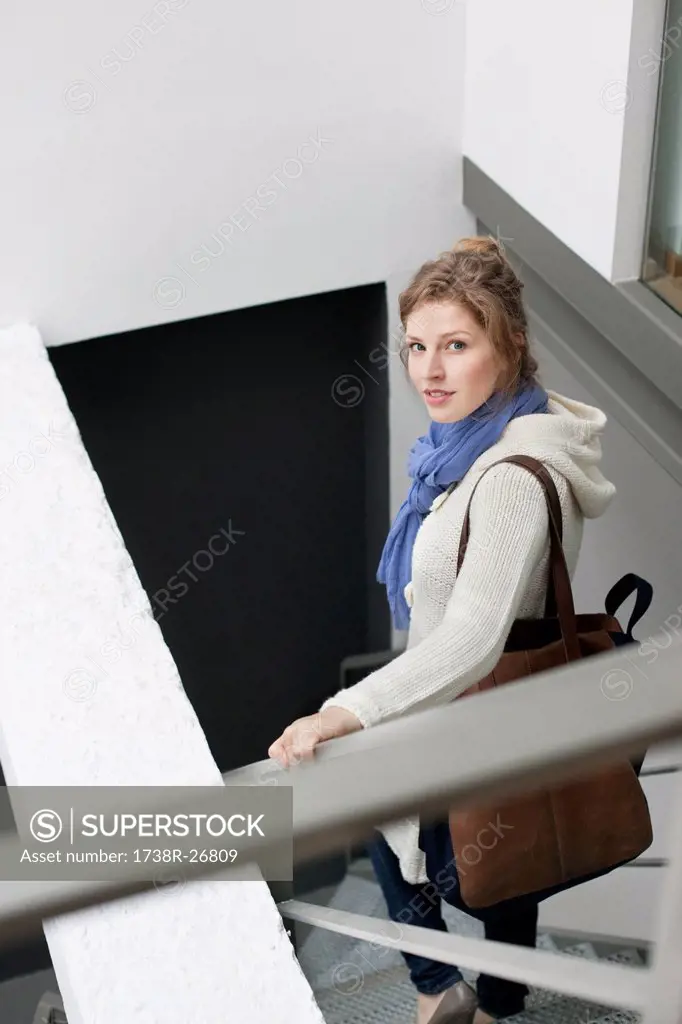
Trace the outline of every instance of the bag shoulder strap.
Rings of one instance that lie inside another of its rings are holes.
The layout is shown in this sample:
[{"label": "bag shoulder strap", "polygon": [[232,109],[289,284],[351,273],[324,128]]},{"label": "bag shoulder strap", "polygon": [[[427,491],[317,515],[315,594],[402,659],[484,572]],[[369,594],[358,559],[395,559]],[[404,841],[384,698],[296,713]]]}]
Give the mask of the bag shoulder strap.
[{"label": "bag shoulder strap", "polygon": [[563,540],[563,524],[560,500],[553,479],[544,466],[540,461],[529,456],[521,455],[513,455],[492,464],[483,471],[472,490],[467,507],[460,540],[460,546],[457,565],[458,573],[461,567],[469,538],[470,528],[470,507],[475,491],[486,472],[494,466],[506,462],[514,463],[523,466],[532,471],[544,487],[550,518],[554,522],[561,544]]},{"label": "bag shoulder strap", "polygon": [[468,502],[461,534],[457,562],[457,574],[461,570],[470,537],[470,507],[476,488],[488,469],[505,461],[522,466],[534,474],[543,487],[547,504],[550,536],[550,568],[545,613],[546,617],[558,617],[568,662],[581,657],[577,631],[574,602],[571,583],[562,544],[563,532],[561,503],[553,480],[546,468],[540,461],[529,456],[519,454],[502,459],[486,468],[475,484]]}]

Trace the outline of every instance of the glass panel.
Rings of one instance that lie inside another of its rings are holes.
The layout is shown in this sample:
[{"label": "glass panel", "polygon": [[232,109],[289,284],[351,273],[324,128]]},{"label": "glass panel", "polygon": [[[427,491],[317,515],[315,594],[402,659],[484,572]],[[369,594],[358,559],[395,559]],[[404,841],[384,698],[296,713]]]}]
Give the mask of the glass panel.
[{"label": "glass panel", "polygon": [[666,29],[660,55],[650,60],[651,74],[660,66],[661,79],[656,146],[652,184],[649,237],[642,277],[645,283],[678,312],[682,312],[682,0],[669,0]]}]

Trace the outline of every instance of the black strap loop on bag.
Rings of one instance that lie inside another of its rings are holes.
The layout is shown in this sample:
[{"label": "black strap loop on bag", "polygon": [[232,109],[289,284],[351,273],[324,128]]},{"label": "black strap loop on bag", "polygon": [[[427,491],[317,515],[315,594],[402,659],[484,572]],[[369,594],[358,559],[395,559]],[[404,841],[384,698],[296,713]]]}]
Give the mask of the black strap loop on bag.
[{"label": "black strap loop on bag", "polygon": [[605,599],[605,610],[608,615],[616,617],[616,613],[620,606],[636,591],[637,595],[635,603],[625,634],[632,642],[636,642],[632,634],[634,628],[648,610],[651,604],[653,595],[653,587],[648,581],[633,573],[627,573],[613,585]]},{"label": "black strap loop on bag", "polygon": [[[653,587],[648,581],[633,573],[627,573],[613,585],[605,599],[605,609],[607,614],[617,618],[616,613],[622,604],[636,591],[636,601],[625,632],[610,634],[616,646],[634,644],[638,642],[633,635],[632,631],[650,607],[653,595]],[[647,751],[645,750],[638,756],[632,756],[631,762],[638,777],[640,774]]]}]

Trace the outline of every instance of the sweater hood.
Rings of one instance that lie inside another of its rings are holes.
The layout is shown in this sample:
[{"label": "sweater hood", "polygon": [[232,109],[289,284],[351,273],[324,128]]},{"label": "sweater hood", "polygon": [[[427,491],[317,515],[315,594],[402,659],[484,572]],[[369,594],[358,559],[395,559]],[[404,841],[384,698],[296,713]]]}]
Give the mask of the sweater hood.
[{"label": "sweater hood", "polygon": [[599,466],[602,456],[601,437],[607,421],[605,414],[599,409],[546,389],[549,399],[548,412],[515,417],[508,424],[498,441],[479,457],[471,468],[475,472],[483,469],[507,455],[524,454],[534,457],[563,475],[568,482],[584,517],[597,518],[605,512],[616,492],[615,485],[605,478]]}]

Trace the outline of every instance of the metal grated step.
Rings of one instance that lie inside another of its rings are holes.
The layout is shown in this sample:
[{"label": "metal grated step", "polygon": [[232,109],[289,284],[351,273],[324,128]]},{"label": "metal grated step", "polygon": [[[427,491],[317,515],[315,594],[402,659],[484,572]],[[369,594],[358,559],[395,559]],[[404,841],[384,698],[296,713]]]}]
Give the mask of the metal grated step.
[{"label": "metal grated step", "polygon": [[[299,961],[327,1024],[414,1024],[416,1016],[416,995],[401,955],[398,951],[315,927],[298,952]],[[507,1019],[508,1024],[637,1024],[640,1016],[544,990],[531,988],[523,1013]],[[331,900],[324,900],[325,904],[340,909],[384,918],[388,915],[379,885],[364,873],[348,873]],[[636,949],[627,949],[601,957],[590,943],[582,941],[562,949],[549,934],[540,933],[537,946],[562,955],[616,962],[633,966],[645,966]],[[450,932],[471,935],[482,935],[482,927],[479,922],[446,905],[442,909]],[[475,981],[476,973],[462,970],[464,977],[470,984]]]},{"label": "metal grated step", "polygon": [[[405,967],[396,967],[390,970],[378,972],[361,977],[350,972],[338,976],[336,986],[315,991],[315,998],[327,1024],[393,1024],[414,1024],[416,1013],[416,996]],[[531,989],[525,1012],[506,1019],[508,1024],[636,1024],[640,1019],[637,1014],[624,1012],[544,991]]]}]

